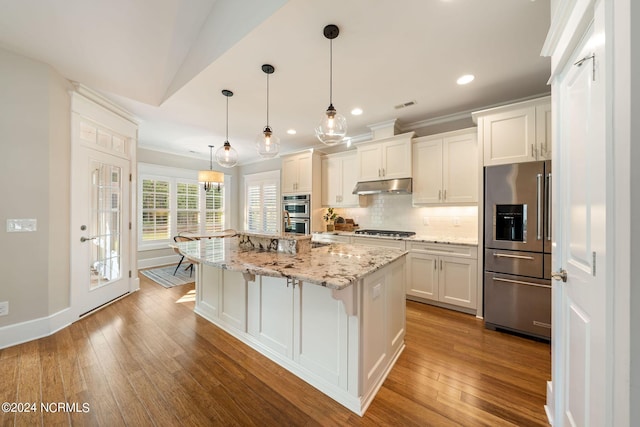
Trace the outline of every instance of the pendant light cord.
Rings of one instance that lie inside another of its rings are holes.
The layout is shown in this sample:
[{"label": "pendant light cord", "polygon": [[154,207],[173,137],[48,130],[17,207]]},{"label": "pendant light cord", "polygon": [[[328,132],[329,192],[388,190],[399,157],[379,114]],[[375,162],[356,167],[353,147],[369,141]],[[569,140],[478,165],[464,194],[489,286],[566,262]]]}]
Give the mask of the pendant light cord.
[{"label": "pendant light cord", "polygon": [[213,167],[213,162],[212,157],[213,159],[212,151],[213,147],[212,145],[208,146],[210,147],[210,170],[214,170],[212,169]]},{"label": "pendant light cord", "polygon": [[330,39],[330,105],[332,105],[332,67],[333,69],[332,62],[332,47],[333,39]]},{"label": "pendant light cord", "polygon": [[226,131],[225,142],[228,142],[228,127],[229,119],[228,108],[229,96],[226,96]]},{"label": "pendant light cord", "polygon": [[266,86],[267,90],[266,105],[266,115],[267,127],[269,127],[269,75],[267,72],[267,77]]}]

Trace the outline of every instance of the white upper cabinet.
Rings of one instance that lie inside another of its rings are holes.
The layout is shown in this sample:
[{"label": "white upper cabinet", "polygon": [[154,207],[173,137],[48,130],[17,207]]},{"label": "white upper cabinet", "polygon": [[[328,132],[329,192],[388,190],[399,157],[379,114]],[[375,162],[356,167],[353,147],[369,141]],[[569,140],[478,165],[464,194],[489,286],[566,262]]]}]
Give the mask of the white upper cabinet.
[{"label": "white upper cabinet", "polygon": [[357,145],[357,159],[358,181],[372,181],[384,179],[411,178],[412,174],[412,159],[411,139],[414,133],[411,132],[399,135],[396,135],[386,138]]},{"label": "white upper cabinet", "polygon": [[290,193],[311,193],[312,189],[313,167],[313,154],[311,151],[283,157],[282,162],[282,183],[281,190],[283,194]]},{"label": "white upper cabinet", "polygon": [[550,96],[530,101],[527,101],[473,113],[473,119],[478,123],[478,133],[484,152],[484,166],[550,159],[551,153],[551,117]]},{"label": "white upper cabinet", "polygon": [[358,195],[351,194],[357,182],[356,153],[354,150],[346,153],[341,153],[325,156],[322,160],[322,197],[321,202],[323,206],[330,207],[351,207],[358,206],[359,200]]},{"label": "white upper cabinet", "polygon": [[477,134],[476,127],[462,130],[413,139],[413,188],[412,201],[414,205],[451,204],[474,204],[478,202],[478,163]]}]

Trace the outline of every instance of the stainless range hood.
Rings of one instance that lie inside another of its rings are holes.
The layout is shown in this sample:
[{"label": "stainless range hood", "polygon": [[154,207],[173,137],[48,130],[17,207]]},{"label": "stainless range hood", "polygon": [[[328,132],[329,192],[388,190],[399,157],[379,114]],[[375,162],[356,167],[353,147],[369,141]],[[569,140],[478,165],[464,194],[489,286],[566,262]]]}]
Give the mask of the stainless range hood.
[{"label": "stainless range hood", "polygon": [[352,193],[362,195],[383,193],[400,194],[411,194],[412,190],[412,178],[405,178],[403,179],[396,179],[373,181],[358,182],[355,187]]}]

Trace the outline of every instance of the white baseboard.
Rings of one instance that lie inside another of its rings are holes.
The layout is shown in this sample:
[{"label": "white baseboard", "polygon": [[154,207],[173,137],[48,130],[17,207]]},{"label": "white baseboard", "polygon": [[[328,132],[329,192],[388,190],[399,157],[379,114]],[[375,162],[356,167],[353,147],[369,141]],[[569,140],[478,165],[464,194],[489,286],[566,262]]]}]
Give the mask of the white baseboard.
[{"label": "white baseboard", "polygon": [[0,328],[0,349],[16,345],[51,335],[60,330],[70,325],[74,320],[70,308],[66,308],[49,316],[10,325]]},{"label": "white baseboard", "polygon": [[177,264],[180,260],[180,256],[176,254],[171,255],[146,259],[138,260],[138,269],[152,268],[161,266],[173,264]]}]

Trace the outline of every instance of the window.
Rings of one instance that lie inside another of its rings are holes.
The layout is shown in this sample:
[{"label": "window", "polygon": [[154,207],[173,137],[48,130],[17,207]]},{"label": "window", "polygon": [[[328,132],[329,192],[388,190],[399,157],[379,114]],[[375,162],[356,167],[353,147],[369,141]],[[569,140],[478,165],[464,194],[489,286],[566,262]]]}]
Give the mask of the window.
[{"label": "window", "polygon": [[169,203],[170,201],[170,185],[169,181],[164,180],[142,179],[142,207],[141,211],[142,215],[142,222],[141,229],[143,241],[149,241],[169,239],[170,231],[169,227],[170,211]]},{"label": "window", "polygon": [[175,235],[187,232],[197,234],[205,234],[223,230],[229,228],[226,222],[228,218],[225,214],[225,208],[228,204],[228,192],[226,188],[230,183],[229,177],[225,177],[225,185],[218,188],[214,186],[206,193],[202,185],[196,181],[196,171],[139,163],[139,235],[138,242],[140,250],[165,248]]},{"label": "window", "polygon": [[200,202],[199,204],[200,197],[199,193],[200,187],[197,183],[191,183],[177,182],[177,207],[176,211],[177,217],[177,234],[188,232],[193,233],[200,233]]},{"label": "window", "polygon": [[279,194],[278,190],[280,186],[278,170],[271,172],[249,175],[245,175],[245,228],[247,231],[263,233],[275,233],[279,231],[280,207]]},{"label": "window", "polygon": [[205,222],[205,231],[208,233],[212,233],[221,231],[225,229],[224,212],[224,188],[222,187],[219,189],[215,187],[211,187],[205,194],[205,213],[206,217]]}]

